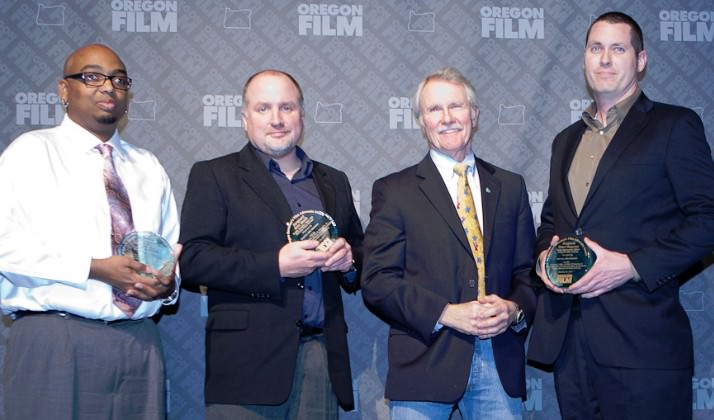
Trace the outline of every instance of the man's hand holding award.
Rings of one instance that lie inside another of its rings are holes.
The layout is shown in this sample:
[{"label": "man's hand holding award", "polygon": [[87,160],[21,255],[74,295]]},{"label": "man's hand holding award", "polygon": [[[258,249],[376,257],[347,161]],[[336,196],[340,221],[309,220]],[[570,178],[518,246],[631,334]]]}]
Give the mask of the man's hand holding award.
[{"label": "man's hand holding award", "polygon": [[565,237],[552,244],[545,256],[545,274],[549,281],[555,286],[561,288],[566,288],[581,279],[590,269],[595,262],[596,256],[590,247],[589,248],[580,234],[575,236]]},{"label": "man's hand holding award", "polygon": [[[148,295],[152,299],[161,298],[172,299],[177,291],[174,278],[174,272],[178,255],[174,251],[169,243],[161,236],[153,232],[140,232],[132,231],[126,235],[118,245],[117,253],[131,258],[143,264],[158,273],[158,276],[148,272],[138,272],[143,277],[156,279],[146,284],[136,284],[135,289],[147,296],[141,297],[145,300]],[[176,252],[180,252],[179,246]],[[147,291],[146,285],[150,287]]]}]

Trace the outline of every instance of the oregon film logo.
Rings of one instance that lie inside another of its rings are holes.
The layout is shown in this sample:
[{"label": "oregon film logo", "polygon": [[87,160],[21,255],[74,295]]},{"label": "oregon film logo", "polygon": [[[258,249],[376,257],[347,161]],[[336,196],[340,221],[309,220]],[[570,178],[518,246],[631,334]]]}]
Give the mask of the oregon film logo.
[{"label": "oregon film logo", "polygon": [[693,395],[693,402],[692,406],[693,410],[714,410],[714,378],[702,378],[692,377]]},{"label": "oregon film logo", "polygon": [[415,129],[419,128],[417,120],[414,118],[410,98],[406,97],[390,97],[388,101],[389,111],[389,129]]},{"label": "oregon film logo", "polygon": [[711,42],[714,38],[714,11],[706,11],[662,10],[659,12],[660,24],[660,41]]},{"label": "oregon film logo", "polygon": [[543,386],[541,378],[526,378],[527,400],[523,404],[525,410],[530,412],[543,410]]},{"label": "oregon film logo", "polygon": [[363,35],[363,5],[333,4],[308,4],[302,3],[297,7],[298,17],[298,25],[299,35],[331,36],[352,37]]},{"label": "oregon film logo", "polygon": [[151,33],[158,32],[177,32],[177,23],[178,19],[177,4],[177,0],[111,0],[112,16],[112,31],[118,32],[122,31],[129,32]]},{"label": "oregon film logo", "polygon": [[571,113],[570,118],[571,124],[576,122],[580,120],[584,111],[589,107],[592,102],[592,99],[574,99],[570,101],[570,107]]},{"label": "oregon film logo", "polygon": [[16,125],[45,126],[52,126],[60,124],[64,114],[64,110],[56,93],[36,92],[19,92],[15,94],[16,112]]},{"label": "oregon film logo", "polygon": [[485,6],[480,9],[481,21],[481,34],[482,38],[514,39],[544,39],[544,8],[538,8],[493,7],[489,6]]},{"label": "oregon film logo", "polygon": [[202,100],[203,106],[203,127],[210,127],[215,126],[220,127],[241,127],[242,125],[240,110],[242,106],[242,95],[216,95],[208,94],[203,96]]}]

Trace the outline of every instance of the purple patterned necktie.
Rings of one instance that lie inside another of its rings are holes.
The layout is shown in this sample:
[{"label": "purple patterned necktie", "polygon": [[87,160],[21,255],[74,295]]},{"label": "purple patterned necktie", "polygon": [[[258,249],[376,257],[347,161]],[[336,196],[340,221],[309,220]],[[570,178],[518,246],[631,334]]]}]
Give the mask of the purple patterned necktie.
[{"label": "purple patterned necktie", "polygon": [[[115,169],[112,157],[112,146],[104,143],[96,146],[105,160],[103,174],[105,187],[111,215],[111,222],[112,232],[111,236],[112,244],[112,253],[116,256],[118,246],[124,236],[134,230],[130,200],[125,188]],[[131,318],[141,303],[141,300],[130,296],[117,288],[113,288],[113,303]]]}]

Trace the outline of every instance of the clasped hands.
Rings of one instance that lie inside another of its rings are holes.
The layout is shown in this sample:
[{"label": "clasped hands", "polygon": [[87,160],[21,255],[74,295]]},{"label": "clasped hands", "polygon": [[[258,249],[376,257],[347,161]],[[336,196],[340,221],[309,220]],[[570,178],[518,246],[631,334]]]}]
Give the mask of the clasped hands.
[{"label": "clasped hands", "polygon": [[165,276],[161,272],[130,257],[117,255],[102,259],[92,259],[90,270],[90,278],[102,281],[122,291],[128,295],[144,301],[151,301],[166,298],[172,294],[176,287],[175,275],[177,262],[182,248],[182,244],[178,244],[173,248],[174,264],[169,275]]},{"label": "clasped hands", "polygon": [[474,335],[481,339],[488,339],[500,334],[510,327],[516,315],[517,306],[514,302],[504,299],[497,295],[492,294],[481,297],[477,300],[455,304],[447,304],[443,311],[439,321],[442,325],[452,328],[465,334]]},{"label": "clasped hands", "polygon": [[319,243],[315,240],[296,241],[288,243],[281,248],[278,255],[280,275],[283,277],[301,277],[309,274],[318,269],[324,272],[331,271],[347,272],[352,268],[354,263],[351,246],[344,238],[341,237],[336,239],[327,251],[319,251],[315,250]]}]

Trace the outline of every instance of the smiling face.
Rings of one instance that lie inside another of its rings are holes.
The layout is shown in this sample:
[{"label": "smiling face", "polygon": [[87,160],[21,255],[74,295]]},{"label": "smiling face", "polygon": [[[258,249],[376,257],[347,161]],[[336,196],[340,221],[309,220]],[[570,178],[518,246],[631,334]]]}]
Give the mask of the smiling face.
[{"label": "smiling face", "polygon": [[[66,113],[75,122],[92,133],[104,142],[112,136],[128,107],[128,90],[115,89],[109,79],[102,86],[94,87],[85,85],[81,80],[71,79],[61,79],[58,86],[60,96],[64,102],[68,103]],[[111,76],[127,74],[125,66],[115,52],[103,45],[94,44],[78,49],[65,62],[64,75],[69,75],[84,72],[96,72]]]},{"label": "smiling face", "polygon": [[461,84],[441,79],[432,79],[425,84],[419,98],[419,109],[422,131],[429,143],[431,148],[441,152],[460,162],[471,150],[472,135],[477,127],[479,112],[478,108],[472,106],[468,99],[465,87]]},{"label": "smiling face", "polygon": [[599,106],[605,104],[609,106],[616,104],[625,97],[635,92],[638,85],[638,74],[644,70],[647,60],[647,53],[643,50],[637,54],[632,44],[631,30],[630,26],[624,23],[610,23],[606,21],[600,21],[593,24],[589,34],[584,54],[584,71],[587,82]]},{"label": "smiling face", "polygon": [[300,103],[300,94],[297,87],[286,75],[275,72],[265,72],[254,77],[245,89],[243,109],[241,113],[244,129],[249,140],[256,148],[275,159],[279,159],[293,152],[301,137],[303,128],[302,109]]}]

